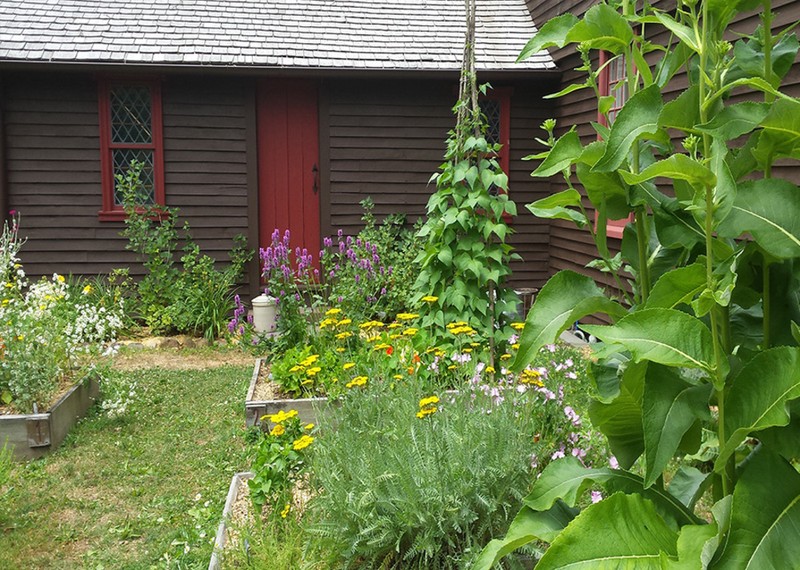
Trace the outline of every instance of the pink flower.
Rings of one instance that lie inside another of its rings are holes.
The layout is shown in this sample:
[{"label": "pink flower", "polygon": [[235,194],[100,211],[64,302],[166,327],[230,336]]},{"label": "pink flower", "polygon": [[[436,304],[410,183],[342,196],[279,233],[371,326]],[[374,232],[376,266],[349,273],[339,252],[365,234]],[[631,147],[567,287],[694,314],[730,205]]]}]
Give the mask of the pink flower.
[{"label": "pink flower", "polygon": [[619,464],[615,456],[614,457],[613,455],[609,457],[609,466],[613,469],[619,469]]},{"label": "pink flower", "polygon": [[601,492],[597,491],[592,491],[591,494],[591,499],[592,503],[596,503],[600,502],[603,498]]}]

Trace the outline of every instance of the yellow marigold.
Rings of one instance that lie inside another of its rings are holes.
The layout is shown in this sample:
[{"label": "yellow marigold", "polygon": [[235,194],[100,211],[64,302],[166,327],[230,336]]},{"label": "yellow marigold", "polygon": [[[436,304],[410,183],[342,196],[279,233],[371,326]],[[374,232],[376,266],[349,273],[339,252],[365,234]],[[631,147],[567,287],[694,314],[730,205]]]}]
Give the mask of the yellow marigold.
[{"label": "yellow marigold", "polygon": [[413,328],[408,328],[403,331],[403,335],[408,336],[413,336],[419,331],[417,330],[419,329],[411,327]]},{"label": "yellow marigold", "polygon": [[356,365],[354,362],[348,362],[344,364],[343,367],[344,370],[348,370]]},{"label": "yellow marigold", "polygon": [[332,308],[325,312],[326,317],[327,316],[331,316],[340,314],[342,312],[340,308]]},{"label": "yellow marigold", "polygon": [[320,329],[324,329],[331,326],[335,326],[336,325],[338,321],[335,319],[330,318],[326,318],[322,320],[321,320],[319,324]]},{"label": "yellow marigold", "polygon": [[468,323],[464,321],[460,321],[452,323],[451,323],[447,325],[446,326],[447,329],[458,328],[466,326],[468,326]]},{"label": "yellow marigold", "polygon": [[301,360],[300,365],[306,367],[310,366],[314,363],[319,359],[319,355],[318,354],[314,354],[309,356],[302,361]]},{"label": "yellow marigold", "polygon": [[321,367],[312,367],[307,370],[306,373],[309,376],[314,376],[320,372],[322,371]]},{"label": "yellow marigold", "polygon": [[388,325],[389,330],[390,329],[393,329],[398,328],[403,326],[402,324],[397,322],[394,322]]},{"label": "yellow marigold", "polygon": [[392,346],[386,343],[379,343],[374,346],[373,350],[376,351],[385,350],[392,347]]},{"label": "yellow marigold", "polygon": [[472,342],[471,341],[470,346],[474,348],[478,348],[480,345],[481,344],[476,342]]},{"label": "yellow marigold", "polygon": [[352,323],[352,321],[350,318],[347,318],[340,320],[337,325],[338,326],[345,326]]},{"label": "yellow marigold", "polygon": [[304,368],[302,367],[304,366],[296,365],[291,368],[290,369],[289,371],[293,373],[300,371]]},{"label": "yellow marigold", "polygon": [[436,404],[440,402],[440,399],[436,396],[435,395],[428,397],[424,398],[419,401],[419,407],[422,408],[426,407],[430,405]]},{"label": "yellow marigold", "polygon": [[312,430],[315,426],[315,424],[311,423],[309,423],[304,426],[304,429],[308,431]]},{"label": "yellow marigold", "polygon": [[427,408],[419,410],[416,414],[416,417],[420,419],[424,419],[425,417],[430,415],[436,413],[438,409],[434,406],[432,406]]},{"label": "yellow marigold", "polygon": [[313,442],[315,438],[308,435],[304,435],[299,438],[293,442],[292,446],[294,450],[298,451],[303,449],[309,446]]},{"label": "yellow marigold", "polygon": [[508,360],[512,358],[511,354],[507,353],[505,353],[500,356],[501,361],[502,360]]},{"label": "yellow marigold", "polygon": [[520,346],[519,342],[511,345],[511,348],[515,350],[519,350]]},{"label": "yellow marigold", "polygon": [[270,435],[275,436],[280,436],[284,434],[285,433],[285,429],[283,425],[279,424],[278,424],[274,426],[270,432]]},{"label": "yellow marigold", "polygon": [[496,371],[494,367],[490,365],[491,366],[487,366],[486,369],[485,369],[488,374],[494,374]]},{"label": "yellow marigold", "polygon": [[88,284],[83,288],[82,293],[85,295],[91,294],[93,290],[92,286],[89,284]]},{"label": "yellow marigold", "polygon": [[415,319],[419,317],[419,315],[414,313],[398,313],[396,317],[398,321],[399,320],[411,320]]},{"label": "yellow marigold", "polygon": [[380,339],[380,335],[378,334],[370,336],[369,335],[366,339],[367,342],[371,343],[376,341]]},{"label": "yellow marigold", "polygon": [[287,503],[282,510],[280,514],[281,518],[287,518],[288,515],[291,509],[291,504]]},{"label": "yellow marigold", "polygon": [[379,328],[384,326],[383,322],[379,321],[371,320],[373,321],[368,321],[359,325],[359,329],[360,328],[364,330],[368,330],[372,328]]},{"label": "yellow marigold", "polygon": [[449,365],[448,368],[448,370],[452,370],[451,371],[456,369],[457,368],[456,365]]},{"label": "yellow marigold", "polygon": [[523,322],[515,322],[510,324],[510,326],[516,330],[520,330],[524,329],[525,325],[525,323]]},{"label": "yellow marigold", "polygon": [[450,332],[455,335],[464,334],[470,336],[475,334],[475,330],[471,327],[467,325],[461,325],[463,326],[454,327],[449,329],[449,333]]},{"label": "yellow marigold", "polygon": [[346,349],[343,347],[337,347],[336,350],[337,352],[341,353],[345,351]]},{"label": "yellow marigold", "polygon": [[335,335],[335,338],[339,340],[343,340],[353,335],[353,333],[348,331],[344,331]]},{"label": "yellow marigold", "polygon": [[64,276],[57,274],[56,273],[55,278],[59,283],[64,283],[65,281],[65,280]]},{"label": "yellow marigold", "polygon": [[402,335],[398,334],[392,334],[388,336],[391,340],[395,340],[399,338],[401,338]]},{"label": "yellow marigold", "polygon": [[433,303],[439,300],[437,296],[428,295],[421,298],[421,301],[429,303]]},{"label": "yellow marigold", "polygon": [[274,423],[278,424],[282,423],[288,419],[298,416],[297,410],[292,409],[287,412],[283,410],[281,410],[275,414],[267,415],[263,416],[262,420],[265,418]]},{"label": "yellow marigold", "polygon": [[467,347],[462,349],[463,353],[464,353],[468,354],[472,352],[472,348]]},{"label": "yellow marigold", "polygon": [[540,380],[541,374],[538,370],[525,369],[521,375],[520,382],[524,384],[531,384],[540,387],[544,386],[543,382]]},{"label": "yellow marigold", "polygon": [[403,376],[399,374],[397,374],[393,376],[393,379],[398,380],[402,380],[403,378]]},{"label": "yellow marigold", "polygon": [[347,383],[346,386],[348,388],[352,388],[358,386],[363,386],[367,383],[367,379],[368,380],[366,376],[360,376],[353,378],[353,380],[352,381]]}]

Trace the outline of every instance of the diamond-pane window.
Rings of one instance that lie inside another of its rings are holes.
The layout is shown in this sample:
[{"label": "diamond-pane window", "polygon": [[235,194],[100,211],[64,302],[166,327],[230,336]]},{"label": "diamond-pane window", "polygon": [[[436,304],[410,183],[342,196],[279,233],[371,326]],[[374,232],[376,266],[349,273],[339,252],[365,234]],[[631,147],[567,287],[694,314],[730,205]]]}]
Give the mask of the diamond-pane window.
[{"label": "diamond-pane window", "polygon": [[150,89],[142,86],[118,86],[113,88],[110,93],[111,113],[111,139],[113,143],[152,143],[152,114]]},{"label": "diamond-pane window", "polygon": [[486,140],[491,144],[501,143],[501,101],[497,99],[484,99],[479,101],[480,108],[485,117],[487,125],[487,129],[485,135]]},{"label": "diamond-pane window", "polygon": [[103,203],[100,215],[101,220],[120,220],[124,218],[123,197],[117,186],[117,176],[124,176],[133,161],[143,163],[140,179],[141,185],[137,197],[140,204],[164,204],[161,99],[160,84],[156,81],[100,81],[99,86],[99,99]]}]

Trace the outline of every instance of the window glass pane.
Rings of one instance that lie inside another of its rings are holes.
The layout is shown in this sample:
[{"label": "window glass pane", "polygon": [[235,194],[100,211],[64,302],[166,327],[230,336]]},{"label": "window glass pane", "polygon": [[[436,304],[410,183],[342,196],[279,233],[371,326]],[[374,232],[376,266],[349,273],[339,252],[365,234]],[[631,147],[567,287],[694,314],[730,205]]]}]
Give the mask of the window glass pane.
[{"label": "window glass pane", "polygon": [[152,114],[150,89],[145,86],[117,86],[112,89],[110,94],[111,110],[111,142],[116,143],[140,144],[152,142]]},{"label": "window glass pane", "polygon": [[496,144],[501,142],[500,137],[500,125],[501,105],[499,100],[493,99],[485,99],[479,101],[480,108],[486,119],[487,125],[487,129],[485,135],[487,142],[491,144]]},{"label": "window glass pane", "polygon": [[115,183],[114,198],[115,205],[120,206],[123,204],[123,197],[117,183],[117,175],[124,176],[133,160],[143,163],[140,179],[141,184],[137,196],[137,201],[142,204],[155,204],[155,192],[153,158],[153,151],[149,149],[115,149],[112,151],[113,161],[113,171]]}]

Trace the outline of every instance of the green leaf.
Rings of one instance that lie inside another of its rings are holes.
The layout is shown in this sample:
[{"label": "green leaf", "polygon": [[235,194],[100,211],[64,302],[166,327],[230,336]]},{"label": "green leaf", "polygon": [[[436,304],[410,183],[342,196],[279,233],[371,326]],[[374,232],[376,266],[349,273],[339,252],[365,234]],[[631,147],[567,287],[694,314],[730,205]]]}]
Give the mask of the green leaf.
[{"label": "green leaf", "polygon": [[688,508],[693,510],[696,503],[710,483],[712,475],[709,473],[704,473],[693,467],[686,465],[681,465],[670,480],[668,492],[683,503]]},{"label": "green leaf", "polygon": [[699,162],[683,154],[673,154],[668,158],[651,165],[638,174],[622,171],[621,174],[626,183],[631,185],[641,183],[659,177],[664,177],[681,180],[685,180],[697,186],[716,186],[716,178],[713,172]]},{"label": "green leaf", "polygon": [[592,87],[592,84],[587,81],[587,82],[580,84],[572,84],[559,91],[555,93],[549,94],[544,96],[543,99],[553,99],[561,97],[573,92],[587,88]]},{"label": "green leaf", "polygon": [[673,308],[681,304],[689,304],[693,298],[706,287],[706,268],[700,263],[693,264],[675,269],[666,273],[655,283],[643,308]]},{"label": "green leaf", "polygon": [[769,112],[771,106],[765,103],[743,102],[725,108],[710,121],[697,127],[700,131],[709,133],[716,138],[728,141],[739,137],[750,132],[763,121]]},{"label": "green leaf", "polygon": [[536,540],[552,542],[561,530],[566,527],[578,512],[568,507],[562,501],[557,501],[548,511],[536,511],[526,506],[523,507],[512,522],[506,535],[503,539],[494,539],[484,548],[479,557],[471,568],[475,570],[490,570],[502,557],[519,548]]},{"label": "green leaf", "polygon": [[672,32],[685,44],[692,50],[699,53],[699,47],[697,43],[697,39],[694,32],[690,27],[678,22],[668,14],[659,11],[655,16],[662,25]]},{"label": "green leaf", "polygon": [[605,313],[617,318],[627,312],[616,302],[609,300],[591,278],[566,269],[554,275],[543,287],[539,293],[527,317],[525,326],[520,341],[520,348],[511,367],[512,370],[519,371],[532,361],[542,346],[555,341],[562,332],[577,320],[589,314]]},{"label": "green leaf", "polygon": [[641,455],[644,450],[644,441],[642,399],[644,388],[644,376],[648,365],[644,363],[631,363],[626,366],[618,386],[618,395],[609,401],[592,401],[589,406],[589,415],[593,426],[600,430],[607,438],[610,449],[623,469],[629,469]]},{"label": "green leaf", "polygon": [[581,197],[577,190],[571,188],[560,192],[526,205],[526,208],[533,214],[538,217],[548,219],[561,219],[573,221],[579,226],[584,226],[589,223],[585,215],[580,211],[569,208],[572,207],[576,208],[580,205]]},{"label": "green leaf", "polygon": [[566,13],[547,21],[541,28],[526,44],[517,59],[517,63],[523,61],[546,48],[553,46],[561,48],[567,43],[566,37],[570,30],[578,23],[579,19],[571,13]]},{"label": "green leaf", "polygon": [[604,50],[617,54],[621,53],[633,40],[633,31],[627,20],[613,8],[605,4],[596,4],[587,11],[582,20],[578,21],[566,35],[566,41],[573,43],[584,43],[593,49]]},{"label": "green leaf", "polygon": [[535,169],[531,175],[537,177],[548,177],[560,173],[571,166],[581,154],[583,150],[578,134],[573,128],[557,140],[547,155],[544,161]]},{"label": "green leaf", "polygon": [[677,499],[658,486],[644,488],[642,477],[624,470],[605,468],[588,468],[582,465],[578,459],[573,457],[567,457],[550,463],[541,474],[535,483],[531,492],[523,501],[530,508],[539,511],[547,511],[560,499],[570,506],[574,506],[587,490],[594,484],[602,485],[609,493],[621,492],[640,495],[652,502],[663,519],[676,526],[698,523],[699,519]]},{"label": "green leaf", "polygon": [[604,203],[607,217],[613,220],[623,219],[627,217],[633,208],[628,204],[628,187],[622,181],[616,172],[594,172],[591,168],[604,154],[605,144],[599,140],[586,146],[576,166],[576,173],[590,200],[597,209]]},{"label": "green leaf", "polygon": [[444,264],[448,266],[451,265],[453,257],[452,252],[449,247],[444,247],[437,253],[437,258]]},{"label": "green leaf", "polygon": [[663,105],[660,90],[657,85],[653,85],[634,94],[625,104],[618,114],[611,129],[605,154],[595,166],[594,169],[599,172],[610,172],[619,168],[627,157],[634,143],[639,137],[649,134],[655,134],[658,130],[658,118]]},{"label": "green leaf", "polygon": [[677,542],[678,558],[677,560],[670,559],[664,567],[664,570],[697,570],[705,567],[702,562],[704,548],[707,543],[715,538],[718,531],[718,527],[716,523],[711,524],[693,525],[686,525],[681,528]]},{"label": "green leaf", "polygon": [[721,548],[721,554],[711,567],[723,569],[734,568],[750,569],[775,568],[794,568],[800,558],[800,474],[786,461],[762,447],[748,464],[734,490],[731,506],[730,530]]},{"label": "green leaf", "polygon": [[789,181],[778,179],[761,179],[741,183],[730,213],[719,225],[718,230],[720,236],[734,238],[749,232],[759,245],[772,255],[780,259],[800,256],[800,189]]},{"label": "green leaf", "polygon": [[611,326],[583,325],[583,329],[605,342],[619,344],[629,350],[636,361],[647,360],[670,366],[697,368],[709,371],[714,369],[714,356],[713,343],[710,331],[701,321],[683,312],[672,309],[647,309],[632,313]]},{"label": "green leaf", "polygon": [[795,321],[791,321],[791,332],[792,336],[797,343],[800,344],[800,327]]},{"label": "green leaf", "polygon": [[0,402],[1,402],[6,405],[10,404],[13,400],[13,396],[11,392],[7,390],[3,390],[5,391],[0,392]]},{"label": "green leaf", "polygon": [[790,419],[787,406],[789,402],[800,397],[800,348],[792,347],[779,347],[759,353],[742,368],[733,381],[730,391],[725,401],[725,432],[729,434],[726,442],[721,446],[715,469],[719,471],[724,468],[726,462],[736,449],[748,436],[766,428],[787,425]]},{"label": "green leaf", "polygon": [[671,459],[675,455],[684,436],[697,420],[709,415],[708,404],[712,386],[708,384],[694,386],[683,380],[677,370],[657,365],[650,365],[647,370],[642,407],[645,449],[645,486],[649,487],[660,477]]},{"label": "green leaf", "polygon": [[699,86],[693,85],[684,91],[675,99],[664,104],[663,108],[658,118],[658,126],[665,128],[669,128],[681,130],[687,132],[694,132],[696,124],[700,122],[699,99]]},{"label": "green leaf", "polygon": [[662,570],[662,554],[677,556],[677,533],[669,528],[650,503],[637,495],[626,495],[619,493],[590,506],[574,519],[556,538],[536,566],[537,570],[573,568],[590,568],[599,569],[628,568]]}]

